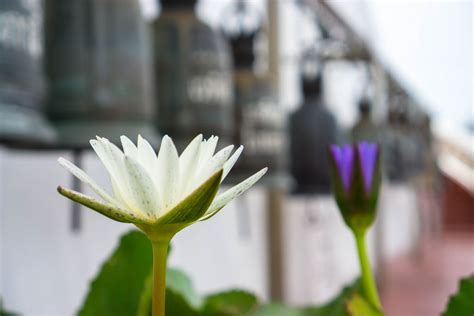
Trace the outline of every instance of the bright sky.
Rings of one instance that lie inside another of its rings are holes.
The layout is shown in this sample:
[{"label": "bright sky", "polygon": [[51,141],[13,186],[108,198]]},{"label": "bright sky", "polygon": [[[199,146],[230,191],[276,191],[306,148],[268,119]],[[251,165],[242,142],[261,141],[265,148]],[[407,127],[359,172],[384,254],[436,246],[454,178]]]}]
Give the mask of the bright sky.
[{"label": "bright sky", "polygon": [[427,106],[437,119],[445,120],[457,124],[463,124],[474,121],[473,87],[473,19],[474,7],[472,1],[417,1],[367,1],[367,14],[371,17],[372,42],[381,57],[408,86],[422,102]]}]

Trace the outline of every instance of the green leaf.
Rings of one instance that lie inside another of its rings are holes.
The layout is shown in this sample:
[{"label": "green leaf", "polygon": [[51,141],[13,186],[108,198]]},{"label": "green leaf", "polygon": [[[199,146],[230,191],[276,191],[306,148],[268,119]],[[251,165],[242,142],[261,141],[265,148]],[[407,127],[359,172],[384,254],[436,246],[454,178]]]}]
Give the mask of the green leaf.
[{"label": "green leaf", "polygon": [[[166,316],[175,316],[198,315],[198,305],[201,304],[202,300],[196,293],[188,276],[178,269],[167,269],[167,287],[165,296],[166,302]],[[151,316],[151,308],[153,280],[153,276],[151,273],[146,280],[146,284],[140,298],[140,301],[138,309],[137,316]]]},{"label": "green leaf", "polygon": [[171,210],[163,216],[159,218],[155,225],[178,224],[182,223],[185,224],[191,223],[201,218],[201,217],[210,206],[216,195],[220,186],[223,170],[221,169],[213,175]]},{"label": "green leaf", "polygon": [[442,315],[445,316],[464,316],[462,315],[470,316],[474,315],[474,275],[461,279],[459,283],[459,288],[458,292],[450,297],[447,307],[445,311]]},{"label": "green leaf", "polygon": [[355,291],[359,290],[360,286],[360,279],[356,279],[353,283],[343,288],[339,294],[329,302],[324,305],[320,306],[311,306],[304,309],[306,316],[324,316],[328,315],[335,316],[345,316],[347,315],[345,307],[347,300],[352,296]]},{"label": "green leaf", "polygon": [[3,303],[0,297],[0,316],[15,316],[19,315],[15,313],[14,312],[8,311],[3,308]]},{"label": "green leaf", "polygon": [[167,288],[174,291],[176,293],[182,295],[185,300],[194,308],[200,308],[203,303],[203,298],[198,295],[193,286],[191,279],[182,271],[178,269],[172,268],[168,268],[167,273]]},{"label": "green leaf", "polygon": [[137,311],[136,316],[150,316],[152,312],[152,307],[151,300],[152,302],[153,284],[153,274],[149,273],[148,277],[145,280],[145,284],[140,296]]},{"label": "green leaf", "polygon": [[151,244],[145,235],[137,231],[131,231],[122,237],[118,246],[112,255],[103,265],[98,275],[91,284],[89,292],[79,313],[80,316],[88,316],[107,315],[124,316],[137,315],[141,296],[146,286],[146,280],[150,273],[152,265],[152,249]]},{"label": "green leaf", "polygon": [[272,304],[268,304],[260,306],[254,313],[250,315],[254,316],[306,316],[306,315],[303,309],[294,307],[287,306],[279,303],[270,303]]},{"label": "green leaf", "polygon": [[[128,316],[132,315],[143,316],[150,316],[151,310],[152,288],[152,249],[151,244],[147,237],[141,232],[135,230],[125,234],[110,258],[106,260],[97,276],[92,283],[84,303],[79,313],[80,316],[112,315],[117,316]],[[202,299],[198,296],[193,287],[190,278],[182,271],[175,269],[167,269],[167,276],[166,309],[167,316],[190,316],[197,315],[197,307],[202,304]]]},{"label": "green leaf", "polygon": [[165,310],[166,316],[197,316],[201,314],[193,307],[189,303],[183,295],[170,288],[167,288],[166,293],[166,307],[165,305],[166,311]]},{"label": "green leaf", "polygon": [[274,303],[260,306],[252,316],[347,316],[346,307],[347,302],[350,298],[360,287],[360,281],[357,279],[351,284],[343,288],[337,297],[336,297],[324,305],[318,306],[294,307]]},{"label": "green leaf", "polygon": [[347,303],[347,316],[384,316],[383,312],[381,312],[378,308],[374,306],[360,294],[356,291],[352,296]]},{"label": "green leaf", "polygon": [[208,296],[205,300],[203,310],[201,315],[206,316],[233,316],[252,315],[250,314],[258,308],[258,300],[255,295],[241,290],[234,290],[231,291],[215,294]]}]

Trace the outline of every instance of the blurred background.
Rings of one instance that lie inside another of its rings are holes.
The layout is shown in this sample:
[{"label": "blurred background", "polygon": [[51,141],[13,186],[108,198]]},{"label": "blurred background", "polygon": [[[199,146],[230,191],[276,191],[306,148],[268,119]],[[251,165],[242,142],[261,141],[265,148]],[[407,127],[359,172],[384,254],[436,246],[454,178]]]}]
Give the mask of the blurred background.
[{"label": "blurred background", "polygon": [[170,265],[189,272],[199,293],[238,287],[250,290],[265,300],[297,304],[324,303],[359,274],[353,238],[344,225],[330,193],[325,145],[365,139],[383,144],[384,179],[377,220],[369,239],[371,257],[387,315],[438,315],[457,286],[458,278],[474,273],[474,211],[473,4],[469,1],[424,1],[210,0],[0,0],[0,296],[5,307],[25,315],[73,315],[82,303],[92,278],[117,244],[119,236],[132,227],[106,219],[59,196],[55,188],[60,184],[90,193],[56,163],[57,156],[69,158],[104,185],[109,186],[105,170],[87,144],[96,134],[117,142],[122,133],[135,140],[139,133],[158,147],[162,135],[170,134],[180,149],[198,133],[220,135],[220,145],[242,144],[246,147],[227,185],[235,183],[262,167],[271,168],[264,181],[209,221],[187,228],[174,239]]}]

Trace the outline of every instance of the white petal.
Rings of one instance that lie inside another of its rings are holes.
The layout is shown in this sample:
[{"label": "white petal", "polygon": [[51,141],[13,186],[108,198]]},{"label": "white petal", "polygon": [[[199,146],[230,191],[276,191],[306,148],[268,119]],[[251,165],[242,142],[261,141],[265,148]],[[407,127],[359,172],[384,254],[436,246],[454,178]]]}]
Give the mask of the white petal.
[{"label": "white petal", "polygon": [[235,198],[240,195],[256,183],[266,172],[268,168],[264,168],[255,174],[223,193],[216,197],[204,216],[199,220],[205,220],[211,217],[221,209],[228,203]]},{"label": "white petal", "polygon": [[110,175],[116,179],[118,183],[123,182],[124,178],[123,160],[124,154],[118,147],[113,144],[106,138],[97,137],[97,141],[91,140],[90,142],[92,146],[108,171]]},{"label": "white petal", "polygon": [[177,199],[177,190],[179,183],[179,157],[175,145],[169,136],[165,135],[162,139],[161,146],[158,154],[157,165],[157,185],[160,193],[161,205],[164,210],[167,210],[174,205]]},{"label": "white petal", "polygon": [[234,146],[231,145],[224,148],[214,155],[207,164],[205,164],[194,181],[194,185],[197,186],[206,180],[212,175],[219,170],[223,168],[224,163],[228,160],[229,157],[232,152]]},{"label": "white petal", "polygon": [[91,139],[91,143],[94,149],[99,156],[106,167],[113,181],[115,181],[120,193],[121,199],[125,201],[127,205],[132,205],[131,197],[128,188],[127,181],[127,177],[125,169],[123,152],[118,149],[114,144],[110,143],[107,139],[98,137],[98,141],[96,142]]},{"label": "white petal", "polygon": [[178,197],[183,196],[185,192],[188,192],[187,189],[188,184],[191,182],[195,175],[198,163],[199,152],[201,147],[202,135],[200,134],[194,138],[182,153],[179,159],[180,172],[179,181],[179,188]]},{"label": "white petal", "polygon": [[222,181],[224,180],[231,170],[240,156],[243,150],[243,146],[241,145],[234,153],[225,163],[223,167],[223,171]]},{"label": "white petal", "polygon": [[152,178],[155,173],[156,163],[157,156],[154,150],[148,141],[147,141],[139,135],[138,138],[137,144],[138,150],[138,160],[135,161],[137,161],[142,165]]},{"label": "white petal", "polygon": [[111,196],[102,188],[88,175],[81,169],[69,161],[61,157],[58,160],[58,162],[80,180],[85,183],[100,197],[105,201],[109,203],[118,207],[124,207],[123,205]]},{"label": "white petal", "polygon": [[112,179],[111,178],[112,192],[114,193],[114,197],[123,205],[127,206],[127,209],[133,210],[133,204],[131,200],[127,198],[128,199],[125,199],[123,194],[122,194],[116,181]]},{"label": "white petal", "polygon": [[136,211],[140,211],[153,218],[158,213],[160,209],[158,193],[153,181],[143,167],[129,156],[125,156],[125,164],[128,175],[128,182],[131,195],[134,201],[135,208]]},{"label": "white petal", "polygon": [[121,136],[120,138],[121,140],[123,151],[126,155],[131,157],[135,160],[138,160],[138,152],[137,148],[133,142],[127,137],[125,136]]},{"label": "white petal", "polygon": [[215,151],[217,144],[218,140],[218,136],[211,136],[208,140],[203,142],[201,148],[201,150],[199,160],[199,169],[202,169],[204,165],[206,165],[212,157]]},{"label": "white petal", "polygon": [[90,143],[92,147],[103,164],[111,177],[117,180],[118,180],[118,176],[114,167],[111,162],[108,154],[102,144],[102,143],[97,140],[92,139],[94,140],[90,140]]}]

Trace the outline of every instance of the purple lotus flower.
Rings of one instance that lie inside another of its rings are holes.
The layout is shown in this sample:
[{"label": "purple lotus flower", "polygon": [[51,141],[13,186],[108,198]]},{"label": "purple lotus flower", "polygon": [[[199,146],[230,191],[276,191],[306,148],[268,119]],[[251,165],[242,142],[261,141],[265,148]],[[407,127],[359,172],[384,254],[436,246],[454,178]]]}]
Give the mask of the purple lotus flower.
[{"label": "purple lotus flower", "polygon": [[333,187],[336,200],[346,222],[351,227],[355,225],[359,226],[362,221],[364,229],[370,225],[375,217],[375,209],[378,196],[381,179],[380,164],[380,149],[378,145],[373,143],[363,142],[352,145],[347,144],[342,146],[332,145],[329,146],[329,158],[331,165]]}]

